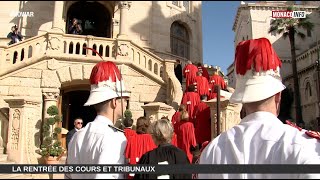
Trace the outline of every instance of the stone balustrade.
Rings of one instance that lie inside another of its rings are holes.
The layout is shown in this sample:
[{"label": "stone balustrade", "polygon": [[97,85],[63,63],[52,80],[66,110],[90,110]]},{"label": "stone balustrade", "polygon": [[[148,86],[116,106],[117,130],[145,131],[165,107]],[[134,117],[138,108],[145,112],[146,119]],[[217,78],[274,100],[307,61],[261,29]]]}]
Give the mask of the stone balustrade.
[{"label": "stone balustrade", "polygon": [[3,42],[0,47],[0,62],[1,68],[0,72],[6,68],[6,67],[11,65],[13,64],[17,64],[22,61],[32,61],[37,58],[39,58],[44,51],[47,44],[46,39],[46,35],[44,34],[45,35],[41,35],[27,39],[18,43],[17,43],[10,45],[5,45]]},{"label": "stone balustrade", "polygon": [[[89,47],[95,49],[105,60],[116,61],[125,61],[121,63],[131,63],[144,70],[163,83],[164,71],[164,60],[141,47],[129,40],[124,40],[118,41],[115,39],[98,37],[67,34],[51,33],[47,33],[45,34],[30,38],[23,41],[9,46],[4,44],[0,45],[0,76],[12,72],[25,66],[31,63],[33,63],[45,58],[66,59],[100,60],[100,57],[96,53],[85,49],[82,47]],[[118,58],[120,56],[127,56],[125,60]]]}]

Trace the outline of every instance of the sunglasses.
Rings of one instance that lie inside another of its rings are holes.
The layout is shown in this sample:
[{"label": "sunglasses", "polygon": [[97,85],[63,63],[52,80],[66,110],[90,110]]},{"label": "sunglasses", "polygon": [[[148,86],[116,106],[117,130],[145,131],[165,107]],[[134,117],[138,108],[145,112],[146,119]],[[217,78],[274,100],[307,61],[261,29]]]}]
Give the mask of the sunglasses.
[{"label": "sunglasses", "polygon": [[77,124],[84,124],[81,122],[77,122]]}]

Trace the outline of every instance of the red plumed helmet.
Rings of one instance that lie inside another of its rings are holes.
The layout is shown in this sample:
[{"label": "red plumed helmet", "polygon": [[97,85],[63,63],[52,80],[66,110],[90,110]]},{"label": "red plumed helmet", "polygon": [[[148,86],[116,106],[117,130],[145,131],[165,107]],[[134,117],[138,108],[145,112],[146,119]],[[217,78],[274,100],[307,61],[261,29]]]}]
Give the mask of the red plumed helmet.
[{"label": "red plumed helmet", "polygon": [[272,46],[270,42],[267,38],[260,38],[240,42],[236,48],[235,59],[234,63],[236,75],[236,88],[230,99],[230,102],[235,103],[246,103],[259,101],[270,97],[282,91],[285,87],[281,81],[281,77],[280,72],[281,62],[278,56]]},{"label": "red plumed helmet", "polygon": [[[100,103],[104,101],[118,97],[128,97],[130,96],[130,92],[126,91],[123,80],[122,79],[121,74],[118,68],[113,62],[109,61],[103,61],[98,63],[93,67],[93,68],[91,72],[90,79],[91,88],[90,95],[87,101],[87,102],[83,105],[88,106]],[[102,58],[100,54],[95,50],[91,48],[85,48],[93,51],[99,55]]]}]

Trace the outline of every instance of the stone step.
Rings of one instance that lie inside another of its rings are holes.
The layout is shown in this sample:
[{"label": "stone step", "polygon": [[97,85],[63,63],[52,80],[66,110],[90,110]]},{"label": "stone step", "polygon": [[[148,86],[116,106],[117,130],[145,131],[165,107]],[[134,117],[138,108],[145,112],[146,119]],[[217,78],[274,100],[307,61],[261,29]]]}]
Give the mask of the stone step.
[{"label": "stone step", "polygon": [[0,164],[13,164],[14,166],[15,162],[11,161],[0,161]]},{"label": "stone step", "polygon": [[0,157],[0,163],[3,161],[7,161],[7,159],[8,155],[6,154],[1,154]]}]

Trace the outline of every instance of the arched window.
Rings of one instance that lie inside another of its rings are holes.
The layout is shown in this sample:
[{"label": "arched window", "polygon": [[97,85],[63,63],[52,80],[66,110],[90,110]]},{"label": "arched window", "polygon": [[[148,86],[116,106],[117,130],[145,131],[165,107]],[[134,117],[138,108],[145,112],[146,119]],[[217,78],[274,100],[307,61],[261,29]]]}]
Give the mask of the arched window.
[{"label": "arched window", "polygon": [[310,82],[307,82],[306,85],[305,91],[305,95],[306,99],[307,99],[312,96],[312,91],[311,87]]},{"label": "arched window", "polygon": [[189,59],[189,51],[190,45],[188,32],[186,28],[181,24],[176,21],[171,26],[170,32],[171,36],[171,45],[170,43],[171,49],[171,53],[175,55]]}]

